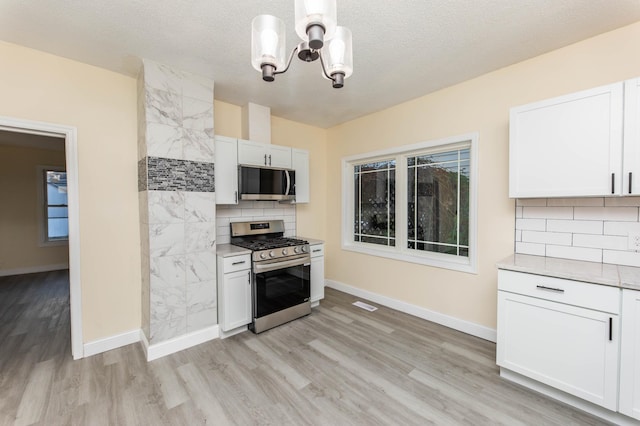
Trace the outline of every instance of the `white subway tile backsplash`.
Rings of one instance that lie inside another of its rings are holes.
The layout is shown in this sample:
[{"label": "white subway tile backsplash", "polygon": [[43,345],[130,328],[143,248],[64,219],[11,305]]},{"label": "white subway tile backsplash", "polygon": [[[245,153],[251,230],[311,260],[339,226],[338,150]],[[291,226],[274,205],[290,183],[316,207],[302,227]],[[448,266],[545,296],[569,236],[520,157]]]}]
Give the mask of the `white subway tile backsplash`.
[{"label": "white subway tile backsplash", "polygon": [[574,211],[574,207],[529,207],[525,206],[523,209],[523,218],[542,219],[573,219]]},{"label": "white subway tile backsplash", "polygon": [[522,230],[541,231],[546,231],[546,219],[527,219],[521,218],[523,219],[516,219],[516,229]]},{"label": "white subway tile backsplash", "polygon": [[631,251],[622,251],[604,250],[603,255],[603,263],[607,263],[630,266],[640,267],[640,253]]},{"label": "white subway tile backsplash", "polygon": [[230,243],[230,232],[229,225],[231,222],[269,220],[283,220],[285,224],[285,236],[296,236],[296,206],[293,204],[282,204],[276,201],[252,201],[244,200],[233,206],[217,206],[216,216],[217,218],[217,230],[216,240],[217,244],[226,244]]},{"label": "white subway tile backsplash", "polygon": [[609,222],[604,222],[604,235],[611,235],[628,236],[629,232],[640,232],[640,223],[636,222],[611,222],[607,221]]},{"label": "white subway tile backsplash", "polygon": [[543,244],[532,243],[520,242],[516,242],[515,246],[516,246],[516,253],[535,255],[541,256],[545,256],[545,245]]},{"label": "white subway tile backsplash", "polygon": [[517,199],[516,202],[516,206],[547,206],[547,199],[533,198],[535,199]]},{"label": "white subway tile backsplash", "polygon": [[638,221],[638,207],[574,207],[574,218],[578,220],[600,220],[623,221]]},{"label": "white subway tile backsplash", "polygon": [[568,233],[540,232],[541,231],[522,231],[522,241],[525,242],[546,244],[565,245],[570,246],[572,243],[572,234]]},{"label": "white subway tile backsplash", "polygon": [[627,250],[627,237],[583,234],[575,234],[573,237],[573,246],[618,250]]},{"label": "white subway tile backsplash", "polygon": [[226,206],[222,206],[218,205],[216,209],[216,217],[219,218],[230,218],[240,216],[242,215],[242,209],[238,208],[231,208]]},{"label": "white subway tile backsplash", "polygon": [[515,215],[516,219],[524,217],[523,216],[523,207],[516,207],[515,211]]},{"label": "white subway tile backsplash", "polygon": [[589,207],[601,207],[605,205],[604,198],[551,198],[547,200],[547,206],[559,206],[576,207],[580,206]]},{"label": "white subway tile backsplash", "polygon": [[546,221],[546,230],[554,232],[565,232],[585,234],[603,234],[603,222],[601,221],[564,220],[560,220],[550,219]]},{"label": "white subway tile backsplash", "polygon": [[629,232],[640,232],[640,197],[619,197],[607,198],[596,197],[592,198],[566,198],[517,200],[515,211],[516,223],[514,237],[516,253],[531,254],[552,257],[635,266],[640,266],[640,254],[627,249]]},{"label": "white subway tile backsplash", "polygon": [[602,262],[602,249],[564,246],[546,245],[546,255],[550,257],[579,260],[597,262]]}]

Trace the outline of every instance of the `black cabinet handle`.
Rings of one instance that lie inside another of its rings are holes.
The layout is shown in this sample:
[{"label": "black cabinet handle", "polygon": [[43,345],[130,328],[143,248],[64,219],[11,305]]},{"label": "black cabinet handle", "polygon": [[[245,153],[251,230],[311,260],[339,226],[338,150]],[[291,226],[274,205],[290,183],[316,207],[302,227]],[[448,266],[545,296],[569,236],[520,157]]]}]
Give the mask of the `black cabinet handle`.
[{"label": "black cabinet handle", "polygon": [[540,285],[535,286],[539,289],[544,290],[556,292],[560,293],[564,293],[565,290],[560,288],[556,288],[548,287]]},{"label": "black cabinet handle", "polygon": [[264,157],[264,164],[267,165],[267,154],[265,154]]},{"label": "black cabinet handle", "polygon": [[628,180],[629,178],[628,185],[628,193],[631,194],[632,192],[632,172],[629,172],[629,175]]},{"label": "black cabinet handle", "polygon": [[244,259],[243,261],[232,262],[232,265],[238,265],[243,264],[245,263]]},{"label": "black cabinet handle", "polygon": [[611,193],[614,194],[615,192],[615,173],[611,173]]},{"label": "black cabinet handle", "polygon": [[269,164],[271,167],[272,162],[271,159],[271,155],[269,155],[268,159],[269,157]]},{"label": "black cabinet handle", "polygon": [[612,340],[613,335],[612,337],[613,328],[612,321],[612,317],[610,317],[609,320],[609,341],[613,341]]}]

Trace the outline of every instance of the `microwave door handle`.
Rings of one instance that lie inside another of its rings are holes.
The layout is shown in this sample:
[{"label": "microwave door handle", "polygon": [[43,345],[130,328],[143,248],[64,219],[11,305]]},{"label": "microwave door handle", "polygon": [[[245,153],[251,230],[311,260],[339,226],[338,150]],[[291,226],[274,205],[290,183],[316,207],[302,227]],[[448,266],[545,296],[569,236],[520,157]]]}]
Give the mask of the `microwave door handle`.
[{"label": "microwave door handle", "polygon": [[284,196],[285,195],[289,195],[290,187],[290,178],[289,171],[286,171],[285,169],[286,181],[286,187]]}]

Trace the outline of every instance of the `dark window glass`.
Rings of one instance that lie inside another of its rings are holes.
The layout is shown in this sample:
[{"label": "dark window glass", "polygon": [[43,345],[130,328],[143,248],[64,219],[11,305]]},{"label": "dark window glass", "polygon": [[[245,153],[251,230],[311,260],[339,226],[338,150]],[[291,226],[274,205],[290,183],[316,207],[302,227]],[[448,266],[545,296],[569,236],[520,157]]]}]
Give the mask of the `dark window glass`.
[{"label": "dark window glass", "polygon": [[396,167],[395,160],[386,160],[362,164],[354,168],[354,241],[380,245],[395,246],[395,179]]}]

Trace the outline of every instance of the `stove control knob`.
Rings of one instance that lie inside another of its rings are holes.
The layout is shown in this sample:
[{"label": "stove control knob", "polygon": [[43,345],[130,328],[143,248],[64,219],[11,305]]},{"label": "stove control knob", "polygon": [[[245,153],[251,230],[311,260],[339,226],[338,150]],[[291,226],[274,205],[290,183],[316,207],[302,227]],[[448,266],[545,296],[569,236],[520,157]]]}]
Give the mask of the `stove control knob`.
[{"label": "stove control knob", "polygon": [[301,246],[301,250],[303,254],[304,253],[307,251],[307,247],[305,246]]},{"label": "stove control knob", "polygon": [[269,256],[273,258],[274,256],[275,258],[275,253],[274,251],[270,251],[269,254]]},{"label": "stove control knob", "polygon": [[266,259],[267,255],[267,254],[263,252],[263,253],[260,254],[260,258],[262,259]]},{"label": "stove control knob", "polygon": [[299,253],[299,247],[294,247],[294,253]]},{"label": "stove control knob", "polygon": [[287,249],[283,249],[282,251],[282,255],[287,255],[288,251],[287,253]]}]

